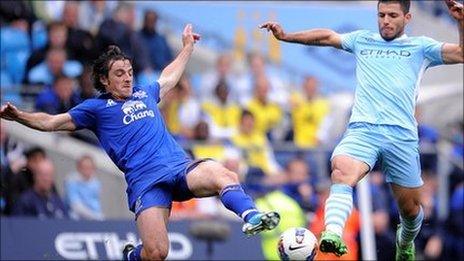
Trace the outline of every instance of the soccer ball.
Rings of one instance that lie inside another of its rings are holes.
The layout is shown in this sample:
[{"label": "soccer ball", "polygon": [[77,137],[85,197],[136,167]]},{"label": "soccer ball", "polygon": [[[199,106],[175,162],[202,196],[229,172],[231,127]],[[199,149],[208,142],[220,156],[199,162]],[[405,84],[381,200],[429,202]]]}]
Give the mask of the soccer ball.
[{"label": "soccer ball", "polygon": [[307,229],[299,227],[297,228],[294,227],[286,230],[282,234],[278,243],[278,250],[281,260],[313,260],[316,254],[317,246],[317,240],[314,234]]}]

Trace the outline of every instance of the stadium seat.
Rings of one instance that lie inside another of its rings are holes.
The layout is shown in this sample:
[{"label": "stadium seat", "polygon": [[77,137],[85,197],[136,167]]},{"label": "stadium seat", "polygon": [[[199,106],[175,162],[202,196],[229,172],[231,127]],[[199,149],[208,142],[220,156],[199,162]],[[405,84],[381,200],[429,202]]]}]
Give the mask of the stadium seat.
[{"label": "stadium seat", "polygon": [[9,75],[11,79],[14,84],[18,84],[22,82],[24,76],[26,63],[28,58],[30,54],[30,41],[29,37],[26,32],[10,27],[2,27],[0,34],[0,51],[2,62],[2,68]]}]

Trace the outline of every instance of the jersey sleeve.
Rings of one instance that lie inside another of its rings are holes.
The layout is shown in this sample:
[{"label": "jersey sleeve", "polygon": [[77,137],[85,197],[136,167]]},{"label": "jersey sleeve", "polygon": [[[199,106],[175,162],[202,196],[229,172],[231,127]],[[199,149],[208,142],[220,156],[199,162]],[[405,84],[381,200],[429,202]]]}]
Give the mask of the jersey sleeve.
[{"label": "jersey sleeve", "polygon": [[94,111],[94,104],[90,101],[92,100],[85,100],[85,101],[79,104],[73,108],[68,112],[70,114],[73,121],[76,126],[77,129],[81,129],[86,128],[92,130],[96,129],[95,128],[96,122],[96,117]]},{"label": "jersey sleeve", "polygon": [[161,101],[160,96],[160,83],[159,85],[158,81],[153,82],[155,83],[149,85],[148,88],[149,93],[155,98],[157,104],[158,103]]},{"label": "jersey sleeve", "polygon": [[444,63],[442,55],[442,47],[444,43],[440,42],[428,37],[422,37],[422,41],[423,47],[424,58],[430,61],[430,67],[443,64]]},{"label": "jersey sleeve", "polygon": [[341,35],[341,45],[342,49],[348,52],[352,53],[355,51],[356,45],[356,41],[359,35],[366,32],[365,30],[359,30],[348,33],[342,34]]}]

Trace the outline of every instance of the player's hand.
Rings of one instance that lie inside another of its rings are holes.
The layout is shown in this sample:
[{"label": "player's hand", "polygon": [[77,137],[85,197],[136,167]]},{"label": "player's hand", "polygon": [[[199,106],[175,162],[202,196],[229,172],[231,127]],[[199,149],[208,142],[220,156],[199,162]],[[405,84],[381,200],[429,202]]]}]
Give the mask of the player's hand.
[{"label": "player's hand", "polygon": [[458,2],[454,0],[444,0],[449,10],[450,15],[455,19],[460,22],[464,22],[464,8],[463,4]]},{"label": "player's hand", "polygon": [[15,106],[8,102],[0,107],[0,117],[5,119],[7,120],[14,121],[17,119],[18,119],[20,112]]},{"label": "player's hand", "polygon": [[273,35],[277,38],[275,39],[281,40],[284,38],[285,34],[283,29],[280,24],[279,24],[276,22],[267,22],[259,26],[260,29],[267,29],[267,31],[272,31]]},{"label": "player's hand", "polygon": [[200,35],[196,33],[193,32],[193,28],[191,24],[187,24],[184,29],[183,31],[182,38],[183,45],[184,47],[189,46],[193,46],[196,41],[200,40]]}]

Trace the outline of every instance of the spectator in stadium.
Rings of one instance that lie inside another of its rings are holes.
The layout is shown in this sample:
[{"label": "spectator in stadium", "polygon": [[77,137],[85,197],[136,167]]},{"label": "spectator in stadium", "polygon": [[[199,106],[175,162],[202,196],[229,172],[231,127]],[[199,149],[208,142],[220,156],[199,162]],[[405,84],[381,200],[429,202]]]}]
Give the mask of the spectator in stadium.
[{"label": "spectator in stadium", "polygon": [[[442,43],[427,37],[409,37],[404,34],[405,27],[410,21],[412,16],[409,10],[411,0],[378,0],[378,33],[362,30],[344,34],[339,34],[329,29],[316,29],[293,33],[285,33],[281,26],[275,22],[263,23],[260,27],[271,31],[278,40],[318,46],[331,46],[355,54],[357,63],[357,84],[355,99],[349,126],[343,139],[335,149],[332,156],[332,179],[333,183],[328,201],[326,216],[326,231],[322,234],[319,246],[321,251],[334,253],[340,256],[348,252],[342,239],[343,227],[352,207],[353,186],[372,169],[377,160],[381,161],[383,169],[391,186],[400,210],[401,221],[398,227],[396,243],[396,260],[415,260],[414,240],[418,234],[425,215],[422,209],[420,193],[423,182],[420,175],[417,128],[414,113],[418,83],[423,72],[426,68],[443,64],[464,63],[464,13],[462,4],[452,0],[445,0],[451,15],[458,23],[460,44]],[[339,210],[344,208],[343,215]]]},{"label": "spectator in stadium", "polygon": [[[215,67],[201,74],[201,78],[198,93],[199,100],[203,103],[208,102],[217,95],[216,87],[220,84],[228,86],[230,88],[228,92],[229,99],[236,103],[238,103],[237,97],[232,97],[235,93],[232,89],[235,79],[231,69],[231,64],[232,62],[230,54],[226,53],[221,53],[217,56]],[[249,94],[251,97],[251,90]]]},{"label": "spectator in stadium", "polygon": [[33,67],[30,71],[28,75],[28,82],[32,84],[41,84],[50,85],[60,76],[66,76],[72,78],[78,77],[82,72],[83,68],[81,63],[77,61],[72,60],[68,60],[67,54],[65,49],[61,48],[52,48],[47,51],[45,61]]},{"label": "spectator in stadium", "polygon": [[321,144],[322,142],[320,133],[326,131],[326,130],[321,129],[322,124],[326,119],[330,110],[329,105],[329,101],[325,98],[318,95],[318,80],[313,76],[308,76],[304,79],[302,88],[303,90],[303,95],[295,97],[295,99],[291,99],[291,111],[293,130],[293,140],[295,145],[300,148],[314,148]]},{"label": "spectator in stadium", "polygon": [[28,24],[28,28],[30,28],[32,24],[37,18],[34,12],[34,10],[31,2],[27,1],[2,1],[0,4],[0,24],[6,24],[14,21],[21,20],[25,20]]},{"label": "spectator in stadium", "polygon": [[200,106],[195,97],[189,79],[185,74],[180,79],[177,85],[172,92],[167,95],[169,95],[162,105],[162,109],[168,129],[174,136],[178,140],[186,141],[193,138],[194,134],[194,128],[200,120],[201,113]]},{"label": "spectator in stadium", "polygon": [[450,135],[451,142],[450,155],[450,162],[452,163],[452,167],[450,171],[449,178],[449,192],[455,191],[456,186],[464,181],[464,169],[463,165],[464,153],[464,120],[460,120],[460,121],[452,124],[450,130],[451,130]]},{"label": "spectator in stadium", "polygon": [[89,65],[85,65],[83,69],[83,73],[81,75],[78,79],[79,87],[79,95],[81,100],[85,100],[86,99],[95,97],[97,94],[96,90],[93,88],[92,79],[92,67]]},{"label": "spectator in stadium", "polygon": [[282,233],[288,229],[294,227],[307,227],[307,221],[304,211],[298,203],[291,197],[280,190],[275,186],[269,184],[273,182],[268,181],[271,177],[266,175],[261,171],[246,176],[245,186],[255,200],[257,207],[263,211],[269,211],[274,209],[280,213],[282,221],[273,231],[266,231],[261,234],[261,243],[263,254],[266,260],[280,260],[278,251],[277,250],[278,242]]},{"label": "spectator in stadium", "polygon": [[5,214],[10,215],[13,208],[13,205],[17,202],[19,197],[23,192],[32,187],[33,183],[33,173],[36,169],[38,164],[43,161],[47,159],[46,152],[40,147],[33,147],[24,151],[24,155],[26,159],[25,165],[17,171],[13,171],[6,181],[6,183],[1,183],[5,186],[5,198],[6,202],[5,209]]},{"label": "spectator in stadium", "polygon": [[416,106],[415,112],[415,116],[418,126],[419,148],[420,152],[421,170],[434,173],[437,171],[437,144],[439,140],[440,136],[439,131],[431,125],[424,123],[421,106]]},{"label": "spectator in stadium", "polygon": [[94,64],[93,76],[95,88],[103,93],[97,98],[86,100],[66,113],[55,115],[40,113],[31,113],[19,110],[11,103],[3,104],[0,110],[0,116],[8,120],[16,121],[34,129],[44,131],[73,131],[85,128],[92,130],[98,137],[102,146],[113,161],[123,173],[128,185],[127,192],[129,209],[134,212],[139,233],[143,243],[135,247],[129,243],[124,249],[123,254],[124,259],[135,260],[145,259],[156,260],[164,259],[168,256],[169,246],[167,224],[172,201],[183,201],[196,197],[219,195],[224,205],[244,220],[242,229],[245,234],[250,235],[275,228],[280,220],[279,214],[275,212],[264,213],[257,210],[253,201],[243,190],[236,174],[228,170],[218,163],[207,159],[192,161],[168,132],[159,111],[157,104],[178,82],[194,49],[194,43],[201,37],[193,32],[192,25],[188,24],[183,30],[182,39],[183,47],[175,59],[162,72],[159,80],[148,86],[133,86],[133,71],[130,59],[116,46],[110,46],[106,52],[101,54]]},{"label": "spectator in stadium", "polygon": [[384,261],[394,260],[395,256],[395,250],[391,247],[395,242],[395,236],[393,232],[390,228],[389,205],[390,200],[387,188],[385,184],[384,174],[376,168],[370,174],[369,182],[372,202],[372,221],[374,229],[376,246],[377,249],[382,249],[382,253],[377,256],[377,260],[386,260]]},{"label": "spectator in stadium", "polygon": [[165,67],[173,60],[173,56],[171,48],[168,43],[165,36],[159,33],[157,26],[158,18],[158,14],[153,10],[146,10],[144,14],[143,26],[139,32],[142,40],[144,41],[144,45],[148,48],[149,58],[150,65],[153,70],[157,71],[161,71]]},{"label": "spectator in stadium", "polygon": [[40,92],[36,98],[35,103],[35,110],[43,112],[50,114],[58,114],[63,113],[67,111],[81,102],[80,96],[74,89],[75,82],[74,79],[64,76],[58,76],[57,78],[51,87],[47,86]]},{"label": "spectator in stadium", "polygon": [[417,238],[417,247],[419,254],[423,256],[419,259],[432,260],[442,260],[443,246],[443,230],[440,228],[443,226],[442,221],[439,220],[438,215],[438,196],[437,192],[438,184],[436,173],[424,172],[422,176],[424,184],[421,196],[425,219],[424,223],[428,224],[422,228],[420,233]]},{"label": "spectator in stadium", "polygon": [[[0,48],[1,65],[1,77],[0,81],[2,89],[7,86],[10,86],[14,84],[20,84],[23,80],[25,76],[25,66],[27,61],[27,57],[30,55],[31,41],[28,33],[29,31],[29,25],[26,19],[19,18],[7,23],[1,25],[0,43],[1,49]],[[11,97],[16,99],[17,97]]]},{"label": "spectator in stadium", "polygon": [[249,110],[243,110],[241,114],[239,126],[237,134],[234,135],[231,140],[233,145],[242,150],[248,165],[260,168],[268,175],[275,175],[279,174],[280,168],[276,162],[273,150],[266,136],[260,132],[256,131],[255,126],[255,117]]},{"label": "spectator in stadium", "polygon": [[461,246],[464,241],[464,181],[459,182],[461,183],[456,184],[455,189],[451,193],[450,204],[450,208],[449,215],[447,219],[446,235],[445,240],[445,249],[443,257],[443,260],[464,260],[464,248]]},{"label": "spectator in stadium", "polygon": [[268,64],[263,56],[260,53],[254,52],[248,55],[248,70],[243,74],[235,75],[232,97],[242,106],[246,106],[246,105],[252,97],[256,83],[261,78],[266,78],[268,82],[269,99],[272,103],[276,103],[283,108],[287,109],[288,94],[287,87],[279,70],[275,70]]},{"label": "spectator in stadium", "polygon": [[272,140],[271,132],[273,128],[277,127],[282,120],[283,114],[281,107],[276,103],[269,100],[269,87],[270,87],[268,79],[263,75],[262,76],[255,78],[254,87],[254,95],[252,99],[247,103],[246,108],[248,110],[253,114],[255,121],[255,125],[254,130],[260,134],[266,135],[268,139]]},{"label": "spectator in stadium", "polygon": [[49,159],[47,159],[37,163],[36,167],[33,171],[33,183],[32,187],[21,194],[19,200],[14,204],[12,215],[19,216],[33,216],[40,219],[53,218],[60,219],[69,217],[67,208],[60,197],[54,189],[54,183],[55,167]]},{"label": "spectator in stadium", "polygon": [[148,52],[144,43],[139,34],[134,30],[135,18],[135,8],[133,3],[125,2],[120,2],[114,11],[112,17],[105,19],[100,26],[99,31],[96,37],[96,47],[99,52],[104,52],[109,45],[115,44],[121,48],[121,50],[134,60],[134,75],[137,75],[145,70],[151,71]]},{"label": "spectator in stadium", "polygon": [[88,31],[94,36],[96,36],[101,24],[106,18],[110,17],[116,7],[117,7],[118,3],[117,1],[93,0],[88,1],[80,1],[79,23],[79,27],[84,30]]},{"label": "spectator in stadium", "polygon": [[65,183],[66,198],[72,214],[76,215],[76,218],[90,220],[103,220],[104,217],[102,209],[100,196],[101,192],[101,184],[96,176],[96,168],[94,160],[88,155],[84,155],[78,159],[76,164],[77,172],[71,174],[67,179]]},{"label": "spectator in stadium", "polygon": [[[44,47],[34,50],[28,58],[26,66],[26,75],[28,75],[32,68],[45,61],[47,53],[49,50],[54,48],[65,49],[68,57],[73,57],[71,50],[67,47],[66,43],[68,39],[68,30],[65,24],[57,21],[52,21],[47,26],[47,41]],[[26,77],[25,81],[27,84],[28,80]]]},{"label": "spectator in stadium", "polygon": [[16,141],[8,134],[5,126],[3,122],[0,125],[0,193],[0,214],[9,214],[10,209],[12,200],[11,200],[12,182],[16,175],[25,164],[25,158],[23,155],[23,148],[22,144]]},{"label": "spectator in stadium", "polygon": [[85,65],[88,64],[98,56],[97,51],[95,47],[95,41],[93,35],[88,31],[79,27],[80,3],[79,1],[66,1],[63,7],[61,18],[62,23],[67,27],[67,39],[66,44],[67,48],[71,51],[70,59],[77,60]]},{"label": "spectator in stadium", "polygon": [[208,121],[209,125],[211,129],[211,135],[213,139],[217,139],[226,140],[231,138],[237,131],[237,129],[241,111],[241,108],[229,98],[230,96],[230,88],[226,81],[222,80],[216,85],[214,92],[214,96],[209,100],[203,102],[201,106],[204,113]]},{"label": "spectator in stadium", "polygon": [[287,164],[285,169],[287,180],[282,188],[283,192],[295,200],[305,212],[314,212],[316,208],[317,204],[317,198],[310,173],[310,169],[308,163],[304,159],[296,157],[290,160]]}]

